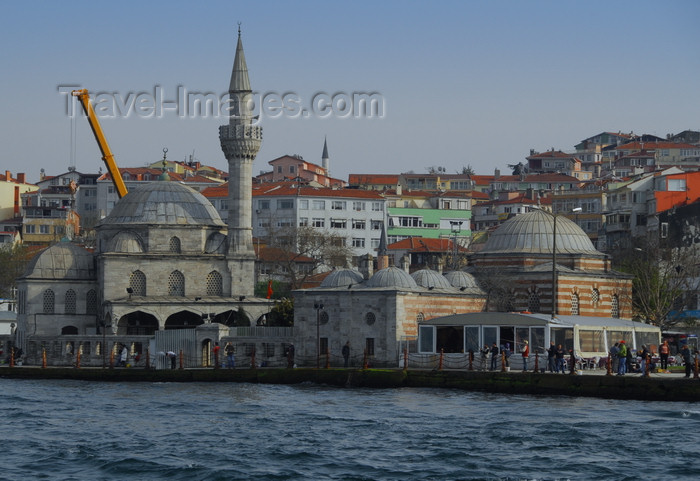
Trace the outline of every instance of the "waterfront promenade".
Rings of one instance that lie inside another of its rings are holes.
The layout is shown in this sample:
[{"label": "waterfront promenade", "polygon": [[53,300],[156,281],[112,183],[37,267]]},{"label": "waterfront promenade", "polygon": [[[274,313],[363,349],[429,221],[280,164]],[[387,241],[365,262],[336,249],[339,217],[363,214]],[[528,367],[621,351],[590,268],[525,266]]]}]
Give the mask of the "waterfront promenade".
[{"label": "waterfront promenade", "polygon": [[451,370],[386,369],[302,368],[287,369],[281,368],[260,368],[214,369],[210,368],[161,370],[137,368],[69,368],[11,367],[2,366],[0,370],[0,377],[20,379],[68,379],[101,382],[238,382],[272,384],[288,384],[311,383],[343,387],[399,388],[406,387],[442,388],[512,394],[553,395],[643,400],[700,401],[700,379],[693,376],[685,378],[684,372],[652,373],[648,378],[638,374],[628,374],[624,376],[606,375],[605,369],[582,370],[579,374],[555,374],[551,373]]}]

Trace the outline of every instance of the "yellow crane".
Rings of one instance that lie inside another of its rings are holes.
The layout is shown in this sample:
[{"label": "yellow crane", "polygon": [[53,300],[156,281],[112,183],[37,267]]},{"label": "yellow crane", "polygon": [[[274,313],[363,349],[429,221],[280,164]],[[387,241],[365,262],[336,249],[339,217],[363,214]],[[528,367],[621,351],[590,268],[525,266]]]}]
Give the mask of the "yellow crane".
[{"label": "yellow crane", "polygon": [[103,160],[111,177],[119,198],[121,198],[128,193],[126,186],[120,174],[112,153],[110,149],[92,105],[87,89],[72,90],[72,95],[78,98],[80,101],[101,152]]}]

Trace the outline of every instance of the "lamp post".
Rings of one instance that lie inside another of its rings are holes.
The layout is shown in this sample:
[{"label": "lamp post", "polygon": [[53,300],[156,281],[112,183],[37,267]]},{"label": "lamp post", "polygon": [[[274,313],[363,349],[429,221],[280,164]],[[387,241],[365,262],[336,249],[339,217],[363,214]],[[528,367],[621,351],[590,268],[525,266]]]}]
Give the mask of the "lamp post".
[{"label": "lamp post", "polygon": [[319,369],[320,367],[320,320],[321,312],[324,307],[323,303],[318,302],[314,304],[314,309],[316,309],[317,315],[316,343],[317,351],[316,368]]},{"label": "lamp post", "polygon": [[451,233],[453,234],[452,259],[452,267],[455,271],[458,267],[457,257],[458,253],[458,245],[457,243],[458,235],[461,231],[461,227],[464,221],[450,221],[451,229]]}]

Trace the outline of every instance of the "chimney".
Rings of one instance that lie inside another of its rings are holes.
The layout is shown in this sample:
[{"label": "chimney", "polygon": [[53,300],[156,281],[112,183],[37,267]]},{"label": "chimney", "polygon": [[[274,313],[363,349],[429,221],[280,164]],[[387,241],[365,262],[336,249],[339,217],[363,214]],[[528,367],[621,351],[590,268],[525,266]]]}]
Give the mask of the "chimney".
[{"label": "chimney", "polygon": [[494,172],[494,177],[495,179],[499,179],[500,177],[500,171],[497,167]]},{"label": "chimney", "polygon": [[6,170],[5,173],[6,181],[9,182],[11,181],[11,172],[8,170]]},{"label": "chimney", "polygon": [[17,175],[17,179],[18,183],[26,183],[26,178],[25,173],[18,173]]},{"label": "chimney", "polygon": [[410,269],[409,271],[410,266],[409,255],[405,254],[401,259],[402,268],[406,273],[410,273]]},{"label": "chimney", "polygon": [[20,188],[17,184],[14,188],[14,210],[13,208],[14,217],[19,217],[20,215],[20,195],[19,188]]}]

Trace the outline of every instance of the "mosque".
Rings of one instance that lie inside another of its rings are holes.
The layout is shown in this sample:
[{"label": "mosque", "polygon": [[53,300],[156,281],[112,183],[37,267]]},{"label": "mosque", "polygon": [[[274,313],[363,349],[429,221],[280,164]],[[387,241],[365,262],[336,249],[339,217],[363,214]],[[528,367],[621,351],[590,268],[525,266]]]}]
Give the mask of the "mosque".
[{"label": "mosque", "polygon": [[[630,317],[631,278],[611,270],[608,257],[594,249],[588,237],[573,222],[538,211],[517,216],[499,227],[481,250],[470,257],[471,271],[438,272],[424,268],[409,275],[408,265],[390,267],[384,240],[377,255],[377,273],[373,272],[371,259],[362,271],[340,268],[326,277],[320,287],[294,291],[295,313],[294,327],[284,331],[255,326],[272,307],[271,301],[253,296],[255,256],[252,239],[252,165],[262,142],[262,128],[254,124],[248,101],[252,93],[239,30],[229,91],[233,113],[228,124],[219,128],[220,143],[229,167],[228,217],[225,224],[206,197],[184,185],[168,181],[165,172],[160,180],[132,189],[96,227],[97,243],[94,252],[66,241],[47,248],[32,261],[18,282],[18,316],[14,342],[23,349],[28,363],[39,364],[45,351],[50,365],[74,363],[76,351],[84,354],[85,365],[105,363],[106,353],[115,353],[121,344],[130,347],[131,354],[176,350],[188,352],[188,366],[210,366],[213,343],[233,342],[240,357],[262,351],[269,365],[287,365],[283,355],[293,341],[297,365],[341,364],[342,346],[350,347],[350,365],[396,366],[404,349],[417,352],[419,328],[422,324],[459,314],[510,311],[622,318]],[[484,286],[497,284],[507,293],[505,309],[497,304]]]}]

